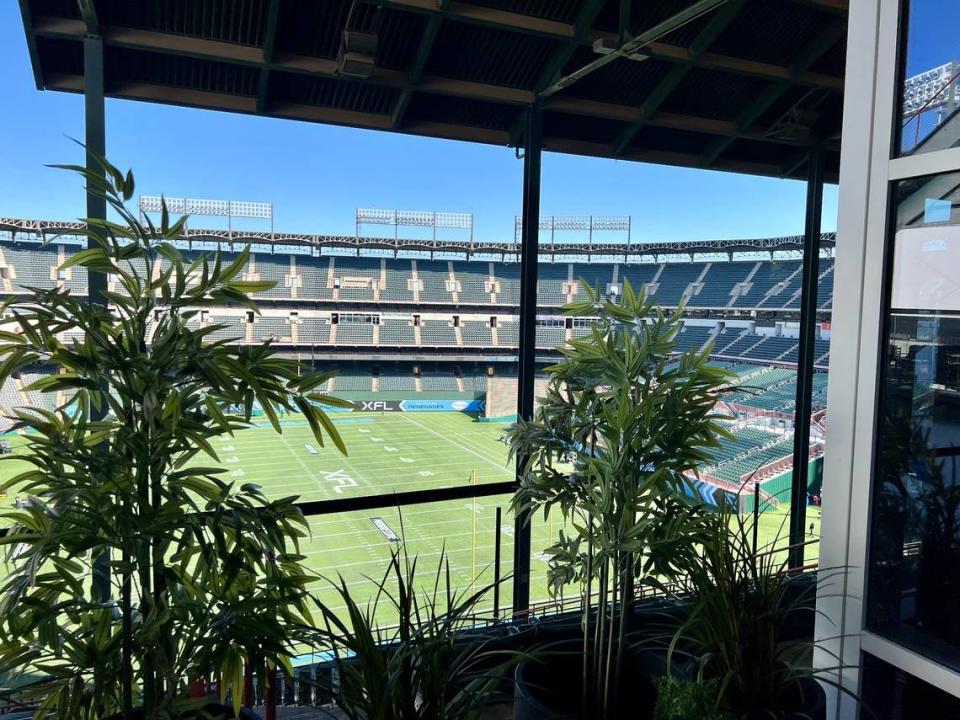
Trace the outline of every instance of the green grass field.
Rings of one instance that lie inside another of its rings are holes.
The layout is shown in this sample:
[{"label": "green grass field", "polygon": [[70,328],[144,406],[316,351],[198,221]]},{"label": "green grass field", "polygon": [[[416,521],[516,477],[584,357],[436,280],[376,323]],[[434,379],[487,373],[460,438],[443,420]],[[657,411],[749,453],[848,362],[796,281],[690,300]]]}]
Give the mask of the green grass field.
[{"label": "green grass field", "polygon": [[[481,422],[464,413],[352,413],[333,416],[349,452],[345,458],[332,447],[307,449],[316,444],[305,423],[294,418],[287,420],[280,437],[266,424],[218,440],[215,447],[232,480],[259,483],[270,496],[298,495],[304,500],[356,497],[402,491],[461,486],[511,480],[514,472],[507,464],[507,447],[500,441],[505,425]],[[405,538],[409,553],[419,555],[421,566],[428,575],[435,568],[442,550],[448,556],[455,585],[466,588],[479,576],[481,584],[492,581],[496,538],[495,520],[497,507],[502,508],[501,553],[503,575],[511,573],[514,530],[508,495],[412,506],[310,517],[312,535],[304,548],[311,568],[332,579],[339,573],[350,583],[366,583],[372,594],[373,584],[364,578],[379,578],[396,543],[387,538],[390,531]],[[532,529],[531,600],[547,600],[543,551],[560,528],[559,518],[546,522],[536,517]],[[759,543],[762,547],[786,535],[788,508],[784,505],[761,516]],[[332,607],[339,605],[333,592],[321,582],[317,587],[321,598]],[[511,585],[505,582],[501,594],[501,608],[511,607]],[[815,535],[819,536],[819,510],[814,515]],[[12,473],[12,464],[0,465],[0,473]]]}]

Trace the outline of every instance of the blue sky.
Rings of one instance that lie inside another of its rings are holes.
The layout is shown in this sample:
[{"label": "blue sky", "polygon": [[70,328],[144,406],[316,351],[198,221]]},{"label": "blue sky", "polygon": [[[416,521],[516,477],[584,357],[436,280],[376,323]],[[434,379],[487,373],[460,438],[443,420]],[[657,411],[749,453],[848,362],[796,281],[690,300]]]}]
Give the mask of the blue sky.
[{"label": "blue sky", "polygon": [[[107,100],[107,154],[116,165],[134,168],[139,193],[275,202],[276,229],[294,232],[353,233],[356,206],[474,213],[477,239],[493,240],[511,236],[514,215],[520,211],[522,166],[511,149],[124,101]],[[542,215],[632,215],[637,240],[673,240],[765,236],[803,232],[804,183],[552,154],[546,153],[543,168]],[[83,214],[83,195],[75,177],[43,167],[48,162],[82,162],[82,152],[68,137],[83,138],[82,97],[36,90],[16,3],[0,2],[0,96],[5,100],[0,119],[0,143],[6,167],[0,177],[0,216],[71,219]],[[826,188],[823,229],[833,230],[836,223],[836,187]],[[218,226],[213,220],[194,225]]]}]

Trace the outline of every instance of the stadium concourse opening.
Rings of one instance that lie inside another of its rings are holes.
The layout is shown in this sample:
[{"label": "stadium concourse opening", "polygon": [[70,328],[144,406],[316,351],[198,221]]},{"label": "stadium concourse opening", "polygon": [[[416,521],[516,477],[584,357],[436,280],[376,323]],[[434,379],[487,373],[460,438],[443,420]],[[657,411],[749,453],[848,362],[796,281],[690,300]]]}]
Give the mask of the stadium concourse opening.
[{"label": "stadium concourse opening", "polygon": [[[483,567],[512,577],[499,612],[518,616],[545,611],[545,564],[539,551],[559,528],[505,512],[517,479],[501,437],[504,421],[533,416],[538,377],[563,343],[589,330],[561,313],[564,303],[583,297],[579,278],[616,297],[627,280],[665,307],[686,306],[679,350],[712,344],[714,361],[736,372],[735,388],[724,405],[733,438],[701,472],[695,490],[706,503],[735,502],[746,512],[758,498],[771,536],[788,524],[791,563],[798,568],[814,558],[808,540],[816,532],[831,326],[834,235],[820,233],[823,185],[838,178],[847,18],[846,0],[601,0],[525,1],[329,0],[321,3],[253,2],[243,14],[213,0],[201,0],[202,12],[181,14],[163,2],[20,2],[37,88],[83,93],[89,169],[107,148],[104,98],[115,97],[514,147],[523,168],[523,192],[514,237],[478,243],[466,218],[439,213],[427,218],[395,211],[358,211],[356,235],[296,235],[273,230],[273,213],[253,204],[235,209],[271,222],[270,230],[186,228],[180,241],[190,254],[253,244],[246,279],[277,279],[277,286],[260,297],[260,317],[226,307],[199,314],[195,322],[228,325],[217,336],[249,342],[271,337],[288,353],[339,372],[325,389],[357,401],[356,411],[335,418],[348,445],[378,449],[344,461],[313,446],[291,417],[280,445],[251,429],[220,449],[234,476],[264,480],[271,492],[298,494],[315,530],[311,555],[348,575],[375,574],[402,522],[408,543],[429,554],[444,537],[461,582],[472,582]],[[543,151],[806,180],[805,233],[796,237],[656,243],[634,241],[629,218],[545,218],[539,210]],[[0,289],[9,295],[20,285],[61,285],[103,304],[114,281],[108,274],[56,268],[81,247],[61,221],[0,219]],[[29,401],[21,380],[0,390],[0,407]],[[103,199],[88,195],[87,217],[106,217]],[[373,38],[360,52],[344,45],[352,32]],[[183,205],[233,217],[234,206],[200,205]],[[571,241],[557,234],[570,223],[588,234]],[[380,236],[362,232],[372,221],[392,227]],[[403,233],[408,226],[427,227],[429,237]]]}]

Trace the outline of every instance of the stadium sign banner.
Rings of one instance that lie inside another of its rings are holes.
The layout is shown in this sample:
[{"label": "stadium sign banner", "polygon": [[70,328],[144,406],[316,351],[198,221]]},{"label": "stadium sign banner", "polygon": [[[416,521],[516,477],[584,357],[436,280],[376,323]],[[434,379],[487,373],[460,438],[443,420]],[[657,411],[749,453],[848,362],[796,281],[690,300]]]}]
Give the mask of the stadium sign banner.
[{"label": "stadium sign banner", "polygon": [[485,400],[479,399],[434,400],[410,399],[402,400],[354,400],[351,408],[333,408],[324,406],[324,410],[347,412],[475,412],[482,413],[485,409]]}]

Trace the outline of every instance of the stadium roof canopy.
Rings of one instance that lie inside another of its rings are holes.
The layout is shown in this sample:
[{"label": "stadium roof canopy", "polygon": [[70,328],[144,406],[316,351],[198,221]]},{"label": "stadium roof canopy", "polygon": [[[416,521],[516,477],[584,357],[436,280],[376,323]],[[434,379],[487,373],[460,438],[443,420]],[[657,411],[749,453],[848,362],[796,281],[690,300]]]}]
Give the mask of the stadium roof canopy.
[{"label": "stadium roof canopy", "polygon": [[103,36],[105,93],[110,96],[502,145],[522,145],[525,109],[540,101],[543,108],[543,147],[551,151],[783,177],[802,177],[811,148],[822,148],[826,180],[837,180],[848,0],[324,0],[316,3],[287,0],[83,0],[19,0],[36,80],[40,89],[83,92],[83,38],[88,31]]}]

